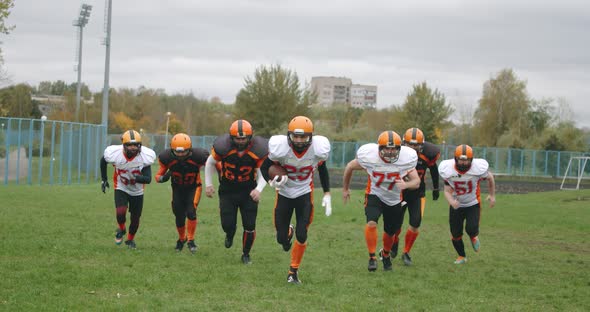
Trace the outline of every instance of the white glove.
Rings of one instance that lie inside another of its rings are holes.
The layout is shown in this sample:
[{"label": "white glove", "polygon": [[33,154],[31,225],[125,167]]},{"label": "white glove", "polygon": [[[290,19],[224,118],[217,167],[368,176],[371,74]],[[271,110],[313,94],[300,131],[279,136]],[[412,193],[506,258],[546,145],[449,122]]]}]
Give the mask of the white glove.
[{"label": "white glove", "polygon": [[283,185],[287,183],[288,179],[288,176],[286,175],[282,175],[284,176],[275,176],[270,182],[269,180],[269,185],[277,190],[279,190]]},{"label": "white glove", "polygon": [[326,208],[325,209],[325,214],[326,216],[330,216],[332,212],[331,201],[331,196],[330,194],[326,194],[323,196],[322,203],[322,207]]}]

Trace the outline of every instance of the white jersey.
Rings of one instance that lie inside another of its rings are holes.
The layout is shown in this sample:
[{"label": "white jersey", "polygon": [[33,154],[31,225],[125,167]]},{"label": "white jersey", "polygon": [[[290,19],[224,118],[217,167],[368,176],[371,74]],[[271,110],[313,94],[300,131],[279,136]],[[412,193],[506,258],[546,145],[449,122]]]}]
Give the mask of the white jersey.
[{"label": "white jersey", "polygon": [[374,143],[370,143],[362,146],[358,149],[356,158],[358,162],[368,173],[368,181],[366,194],[372,195],[376,195],[381,201],[390,206],[396,205],[401,202],[402,198],[401,194],[402,190],[396,185],[396,181],[405,177],[411,170],[415,170],[418,160],[417,153],[411,148],[402,145],[399,155],[398,160],[393,163],[386,162],[380,157],[378,144]]},{"label": "white jersey", "polygon": [[450,159],[442,161],[439,166],[439,172],[441,177],[453,190],[453,196],[459,201],[459,208],[472,206],[480,202],[480,181],[487,179],[489,164],[485,159],[475,158],[472,162],[471,168],[464,174],[459,173],[455,166],[455,159]]},{"label": "white jersey", "polygon": [[140,175],[143,168],[149,166],[154,163],[156,156],[155,152],[152,149],[142,146],[140,152],[136,157],[129,159],[125,156],[123,145],[111,145],[106,148],[104,152],[104,158],[107,163],[113,164],[114,168],[114,188],[123,191],[132,196],[142,195],[144,192],[144,184],[135,183],[135,175]]},{"label": "white jersey", "polygon": [[289,145],[287,136],[283,135],[275,135],[270,138],[269,143],[269,151],[268,158],[273,161],[279,162],[288,172],[289,179],[285,185],[280,188],[279,194],[292,199],[311,192],[313,188],[313,175],[319,164],[328,159],[331,148],[329,140],[325,136],[314,135],[312,139],[311,146],[301,155],[296,155]]}]

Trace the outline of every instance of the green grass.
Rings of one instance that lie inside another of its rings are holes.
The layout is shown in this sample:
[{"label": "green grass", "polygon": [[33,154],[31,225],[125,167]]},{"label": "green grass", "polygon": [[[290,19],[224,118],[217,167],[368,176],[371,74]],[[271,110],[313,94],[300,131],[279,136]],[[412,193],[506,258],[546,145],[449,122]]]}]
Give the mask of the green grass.
[{"label": "green grass", "polygon": [[383,310],[418,311],[590,311],[590,247],[588,243],[590,224],[590,190],[553,192],[497,196],[497,207],[483,210],[480,237],[483,249],[477,254],[467,248],[469,263],[456,267],[448,227],[448,208],[443,198],[436,202],[428,201],[420,235],[412,251],[414,266],[405,268],[397,257],[392,272],[379,271],[372,273],[367,272],[367,254],[363,232],[365,219],[362,207],[362,191],[355,191],[352,202],[343,207],[339,189],[333,190],[333,216],[325,218],[321,204],[321,190],[316,195],[316,215],[309,232],[308,247],[300,269],[301,287],[286,284],[286,275],[291,257],[276,243],[272,221],[273,192],[267,187],[259,209],[256,241],[252,253],[253,265],[245,266],[240,262],[241,246],[238,235],[231,250],[223,247],[224,236],[218,216],[217,199],[204,198],[199,206],[197,234],[198,253],[193,256],[185,250],[178,255],[173,250],[177,236],[170,207],[170,186],[151,185],[146,188],[145,205],[140,229],[136,239],[139,248],[133,252],[113,242],[115,226],[112,189],[103,196],[98,183],[93,185],[55,186],[30,186],[4,185],[0,187],[0,311],[98,310],[165,311],[314,311],[318,310],[351,311]]}]

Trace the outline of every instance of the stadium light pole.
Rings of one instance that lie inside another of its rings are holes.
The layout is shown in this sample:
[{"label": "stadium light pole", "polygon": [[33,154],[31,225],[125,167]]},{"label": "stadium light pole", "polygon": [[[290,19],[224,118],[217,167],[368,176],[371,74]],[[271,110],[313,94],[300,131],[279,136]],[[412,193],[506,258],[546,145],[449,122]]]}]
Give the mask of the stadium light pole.
[{"label": "stadium light pole", "polygon": [[106,36],[103,42],[106,48],[105,59],[104,84],[103,88],[102,109],[102,124],[104,128],[104,134],[103,136],[105,141],[103,145],[106,146],[106,141],[108,133],[108,117],[109,95],[109,89],[110,55],[111,19],[112,7],[112,0],[106,0],[105,15],[106,13],[106,23],[105,28]]},{"label": "stadium light pole", "polygon": [[165,140],[164,149],[166,149],[168,145],[168,140],[169,122],[171,114],[171,112],[167,112],[166,114],[167,116],[166,129],[165,136]]},{"label": "stadium light pole", "polygon": [[82,4],[80,9],[79,16],[76,20],[73,21],[73,26],[78,27],[78,48],[77,59],[78,63],[76,67],[77,75],[77,81],[76,102],[75,121],[78,122],[79,120],[80,101],[81,95],[81,82],[82,60],[82,54],[83,32],[83,28],[87,25],[91,10],[92,10],[92,5]]}]

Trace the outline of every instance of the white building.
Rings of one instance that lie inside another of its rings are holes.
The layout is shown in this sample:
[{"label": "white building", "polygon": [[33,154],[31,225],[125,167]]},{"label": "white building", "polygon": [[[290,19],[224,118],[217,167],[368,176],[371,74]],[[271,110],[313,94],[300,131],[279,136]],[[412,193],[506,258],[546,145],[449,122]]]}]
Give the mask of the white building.
[{"label": "white building", "polygon": [[317,104],[324,107],[329,107],[335,104],[343,104],[350,105],[353,107],[365,108],[376,107],[377,86],[353,84],[351,79],[344,77],[312,77],[311,84],[311,89],[318,95]]}]

